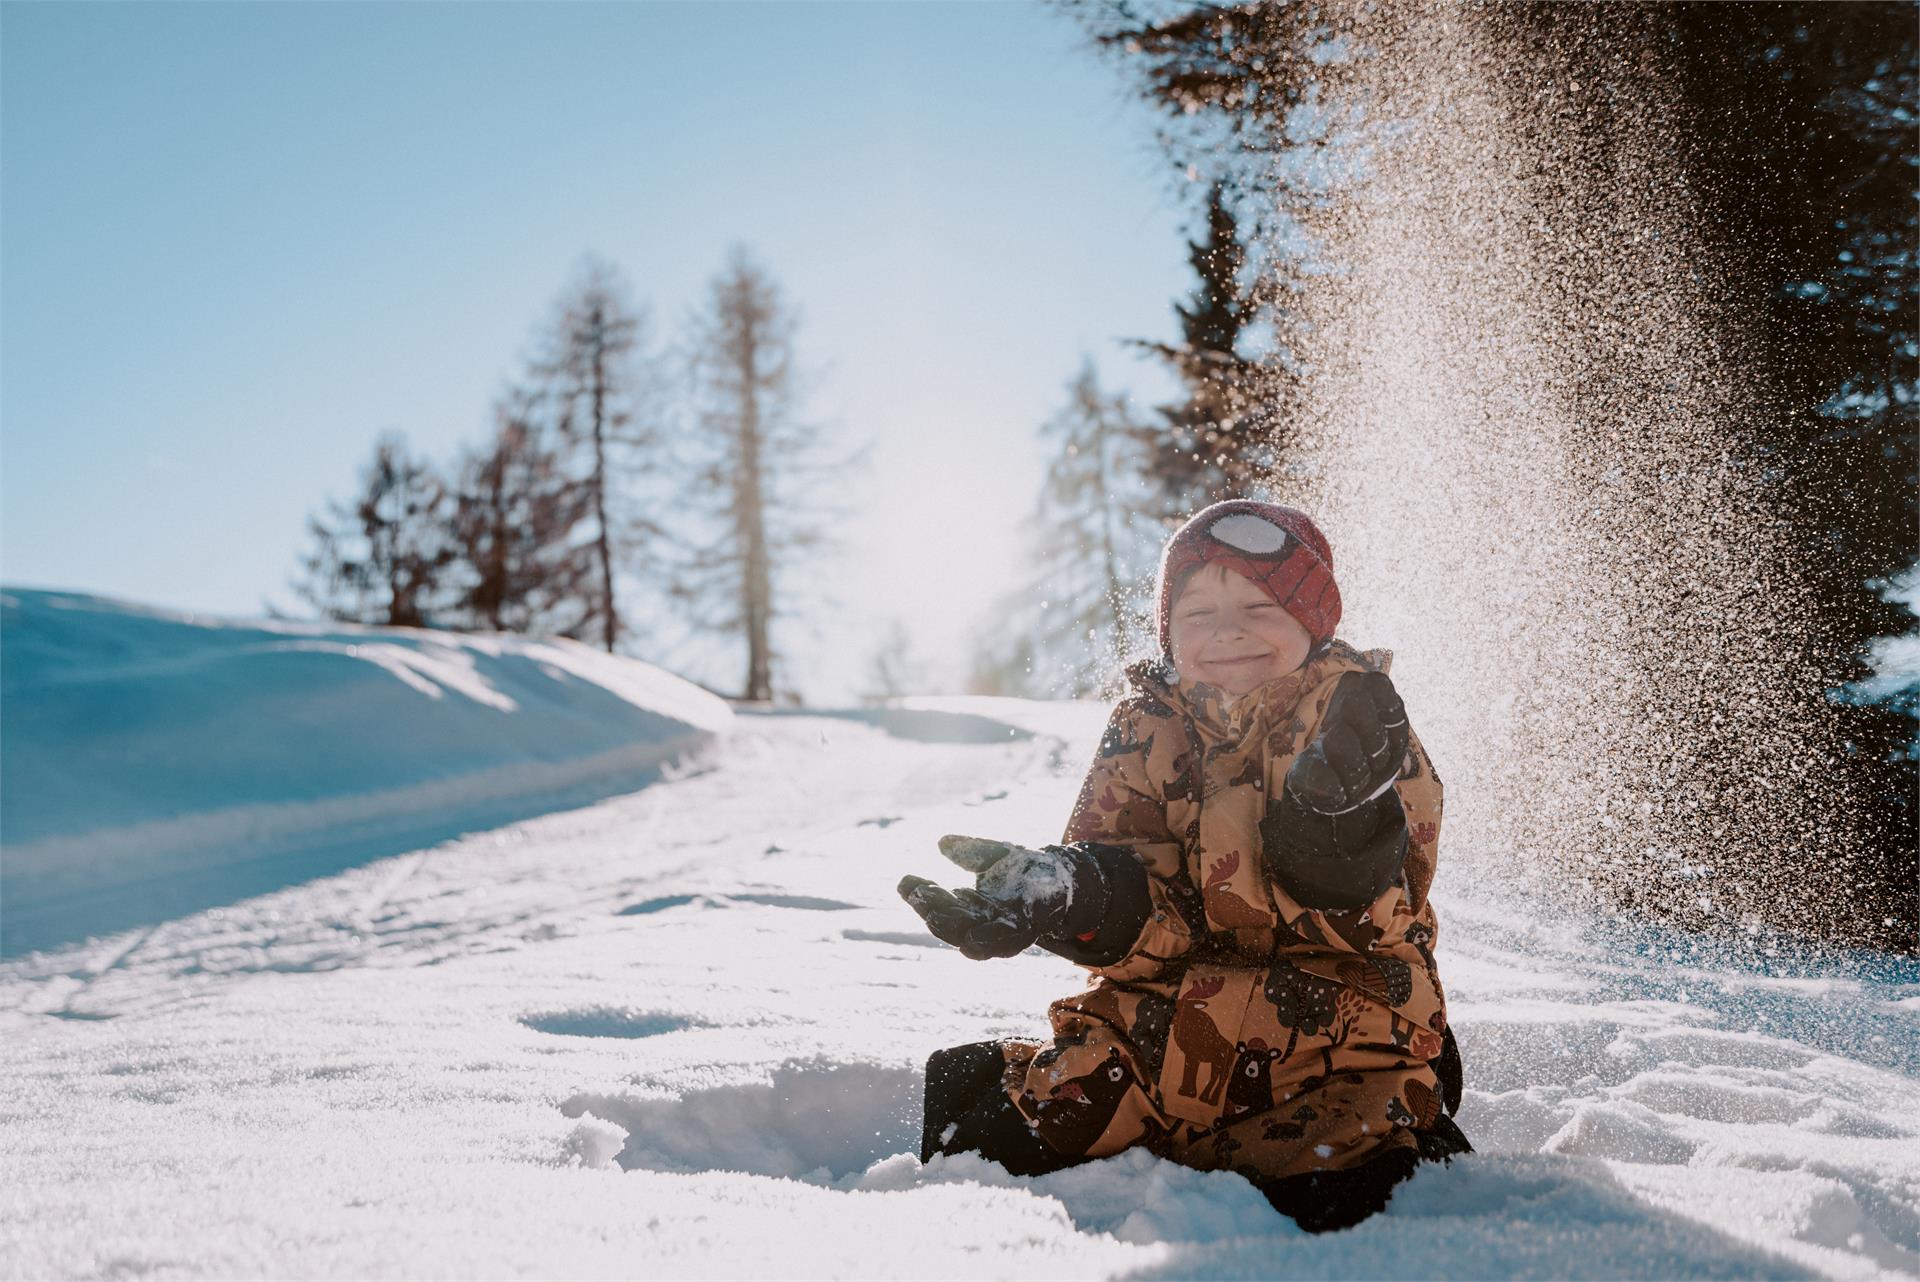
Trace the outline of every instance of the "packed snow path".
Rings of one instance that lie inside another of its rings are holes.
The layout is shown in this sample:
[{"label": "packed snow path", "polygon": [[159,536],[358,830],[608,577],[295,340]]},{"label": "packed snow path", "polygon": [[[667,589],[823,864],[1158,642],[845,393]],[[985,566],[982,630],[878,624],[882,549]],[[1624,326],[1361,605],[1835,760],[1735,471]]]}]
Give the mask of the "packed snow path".
[{"label": "packed snow path", "polygon": [[1468,1072],[1462,1122],[1481,1152],[1417,1176],[1373,1222],[1325,1238],[1302,1235],[1235,1175],[1194,1173],[1137,1153],[1028,1181],[972,1158],[916,1161],[921,1062],[939,1045],[1043,1029],[1046,1002],[1077,987],[1082,971],[1046,954],[973,964],[926,935],[892,890],[903,871],[951,879],[933,844],[946,831],[1043,841],[1056,836],[1104,717],[1100,708],[975,700],[937,711],[743,717],[724,738],[643,791],[420,850],[153,927],[0,963],[0,1276],[69,1276],[1784,1277],[1920,1276],[1920,970],[1865,958],[1814,977],[1768,978],[1672,940],[1650,946],[1486,906],[1458,861],[1440,877],[1443,965]]}]

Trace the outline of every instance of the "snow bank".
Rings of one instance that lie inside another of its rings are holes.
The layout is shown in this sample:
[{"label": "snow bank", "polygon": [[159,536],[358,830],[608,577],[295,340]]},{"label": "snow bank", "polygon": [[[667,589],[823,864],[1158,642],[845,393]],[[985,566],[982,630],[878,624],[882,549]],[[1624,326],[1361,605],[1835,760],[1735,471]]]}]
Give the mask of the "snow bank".
[{"label": "snow bank", "polygon": [[564,640],[196,616],[79,594],[9,588],[0,597],[0,722],[4,895],[0,897],[0,951],[11,954],[223,902],[571,802],[642,785],[670,758],[730,724],[725,702],[657,668]]}]

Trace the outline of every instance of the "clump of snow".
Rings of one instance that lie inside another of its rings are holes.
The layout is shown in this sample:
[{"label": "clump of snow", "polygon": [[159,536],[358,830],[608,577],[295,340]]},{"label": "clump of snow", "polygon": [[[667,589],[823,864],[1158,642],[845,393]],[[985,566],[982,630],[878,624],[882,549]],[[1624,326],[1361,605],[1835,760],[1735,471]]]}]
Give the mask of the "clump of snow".
[{"label": "clump of snow", "polygon": [[592,1118],[588,1118],[578,1123],[568,1135],[564,1149],[567,1160],[572,1164],[597,1169],[611,1167],[616,1157],[628,1141],[626,1132],[616,1125]]},{"label": "clump of snow", "polygon": [[1650,1109],[1627,1102],[1611,1103],[1584,1103],[1577,1106],[1572,1117],[1540,1146],[1542,1152],[1581,1155],[1648,1163],[1684,1163],[1693,1155],[1696,1146],[1667,1129],[1661,1118]]},{"label": "clump of snow", "polygon": [[1042,909],[1064,912],[1072,906],[1073,873],[1065,855],[1050,850],[1037,850],[994,840],[949,833],[938,842],[942,853],[962,869],[977,876],[977,891],[998,904],[1021,904],[1029,917]]}]

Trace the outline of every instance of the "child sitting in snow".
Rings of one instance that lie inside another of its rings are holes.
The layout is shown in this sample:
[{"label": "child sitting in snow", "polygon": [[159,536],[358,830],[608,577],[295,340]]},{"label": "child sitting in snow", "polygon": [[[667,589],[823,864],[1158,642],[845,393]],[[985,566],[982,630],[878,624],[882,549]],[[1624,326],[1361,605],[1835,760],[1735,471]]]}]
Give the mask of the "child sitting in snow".
[{"label": "child sitting in snow", "polygon": [[976,877],[974,888],[949,891],[918,877],[903,878],[899,891],[937,936],[974,958],[1011,956],[1036,943],[1089,969],[1092,987],[1051,1004],[1052,1045],[993,1041],[937,1051],[928,1062],[923,1155],[975,1151],[1019,1174],[1039,1174],[1141,1145],[1183,1166],[1238,1171],[1309,1230],[1344,1227],[1378,1210],[1421,1158],[1444,1158],[1471,1148],[1451,1118],[1462,1087],[1433,951],[1437,926],[1430,902],[1442,788],[1387,675],[1385,652],[1360,652],[1333,636],[1342,609],[1327,542],[1305,513],[1278,505],[1235,499],[1200,511],[1167,542],[1157,580],[1161,658],[1128,668],[1135,691],[1115,708],[1062,840],[1039,851],[965,836],[943,838],[941,851]]}]

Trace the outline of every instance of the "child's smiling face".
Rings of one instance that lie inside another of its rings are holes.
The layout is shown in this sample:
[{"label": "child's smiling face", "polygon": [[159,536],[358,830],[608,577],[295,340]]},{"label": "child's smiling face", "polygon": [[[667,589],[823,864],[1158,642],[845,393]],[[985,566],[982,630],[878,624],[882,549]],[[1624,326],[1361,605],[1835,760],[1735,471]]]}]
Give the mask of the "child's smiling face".
[{"label": "child's smiling face", "polygon": [[1303,663],[1313,643],[1307,629],[1247,577],[1215,563],[1195,572],[1176,597],[1171,611],[1170,628],[1173,663],[1182,684],[1207,683],[1237,697],[1266,682],[1293,672]]}]

